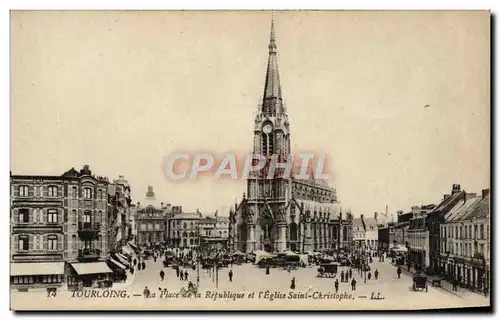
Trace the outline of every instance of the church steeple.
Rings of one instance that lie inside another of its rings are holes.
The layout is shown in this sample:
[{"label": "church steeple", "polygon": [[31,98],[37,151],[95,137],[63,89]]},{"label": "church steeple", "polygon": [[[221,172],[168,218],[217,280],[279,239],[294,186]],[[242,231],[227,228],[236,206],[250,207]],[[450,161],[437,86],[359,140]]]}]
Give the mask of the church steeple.
[{"label": "church steeple", "polygon": [[269,50],[268,62],[266,76],[262,106],[262,113],[269,115],[274,115],[279,114],[283,112],[282,101],[282,95],[279,76],[277,60],[277,49],[275,33],[274,18],[271,22],[270,41],[268,46]]}]

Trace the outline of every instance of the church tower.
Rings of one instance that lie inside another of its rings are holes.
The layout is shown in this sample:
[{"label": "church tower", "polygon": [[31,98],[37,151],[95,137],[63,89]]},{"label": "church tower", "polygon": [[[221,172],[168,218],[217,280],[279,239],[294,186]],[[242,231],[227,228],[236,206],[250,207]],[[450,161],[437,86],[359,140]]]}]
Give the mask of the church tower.
[{"label": "church tower", "polygon": [[[247,182],[246,215],[246,225],[242,231],[246,238],[246,249],[249,253],[255,250],[278,251],[286,251],[286,204],[290,196],[290,180],[281,176],[282,169],[278,169],[272,178],[267,178],[267,170],[263,170],[258,174],[248,178]],[[280,162],[286,162],[290,153],[290,128],[281,88],[277,59],[277,48],[274,24],[274,19],[271,24],[268,58],[263,97],[254,122],[254,138],[253,153],[263,155],[267,160],[267,165],[269,165],[273,156],[278,158]]]},{"label": "church tower", "polygon": [[[277,47],[273,20],[271,24],[270,40],[268,46],[269,52],[263,97],[256,116],[254,126],[254,141],[253,152],[264,156],[270,162],[272,156],[277,155],[281,161],[286,161],[290,152],[290,128],[287,114],[282,95],[277,60]],[[264,197],[272,199],[285,198],[286,189],[286,180],[279,178],[267,179],[265,170],[260,176],[248,180],[248,187],[247,193],[250,200]]]}]

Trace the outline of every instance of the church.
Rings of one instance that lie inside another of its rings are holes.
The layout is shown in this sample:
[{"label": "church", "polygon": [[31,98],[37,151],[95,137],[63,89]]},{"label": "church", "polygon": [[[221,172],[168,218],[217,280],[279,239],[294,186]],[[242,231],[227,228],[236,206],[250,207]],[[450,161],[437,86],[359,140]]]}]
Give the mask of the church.
[{"label": "church", "polygon": [[[271,179],[263,172],[247,178],[247,191],[241,202],[230,208],[230,223],[229,246],[231,250],[249,253],[259,250],[270,252],[283,252],[289,250],[299,252],[341,250],[347,251],[350,246],[352,230],[352,214],[343,212],[338,201],[335,188],[330,187],[326,181],[316,180],[312,177],[308,179],[300,179],[283,175],[283,171],[278,171]],[[253,153],[262,155],[270,162],[272,156],[276,155],[286,162],[292,153],[290,140],[291,138],[290,125],[280,83],[277,60],[277,46],[274,25],[272,20],[270,37],[268,62],[262,103],[259,107],[254,124],[254,138]]]}]

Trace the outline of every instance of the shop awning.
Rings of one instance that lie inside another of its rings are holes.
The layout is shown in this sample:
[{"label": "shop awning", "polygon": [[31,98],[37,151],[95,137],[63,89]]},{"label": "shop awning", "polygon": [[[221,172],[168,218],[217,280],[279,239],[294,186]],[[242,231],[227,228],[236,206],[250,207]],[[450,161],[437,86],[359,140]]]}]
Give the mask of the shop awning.
[{"label": "shop awning", "polygon": [[123,264],[128,266],[129,265],[128,258],[120,253],[116,253],[115,256],[119,262],[120,261]]},{"label": "shop awning", "polygon": [[138,247],[134,244],[130,242],[128,242],[128,244],[131,248],[137,252],[140,252],[140,248]]},{"label": "shop awning", "polygon": [[13,276],[36,275],[57,275],[64,274],[64,262],[45,262],[41,263],[10,263],[10,275]]},{"label": "shop awning", "polygon": [[120,268],[125,270],[126,269],[128,268],[121,263],[117,261],[112,258],[110,258],[109,261]]},{"label": "shop awning", "polygon": [[88,263],[73,263],[71,264],[72,266],[79,275],[93,274],[112,273],[114,272],[107,266],[105,262],[90,262]]},{"label": "shop awning", "polygon": [[122,252],[129,255],[134,255],[135,253],[133,249],[128,245],[124,245],[126,246],[122,247]]}]

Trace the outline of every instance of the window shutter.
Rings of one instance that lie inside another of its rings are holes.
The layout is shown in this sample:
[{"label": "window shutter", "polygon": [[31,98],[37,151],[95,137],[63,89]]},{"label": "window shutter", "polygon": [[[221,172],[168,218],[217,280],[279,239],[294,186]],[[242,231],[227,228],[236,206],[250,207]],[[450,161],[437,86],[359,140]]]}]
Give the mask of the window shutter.
[{"label": "window shutter", "polygon": [[13,216],[13,221],[16,225],[19,222],[18,209],[11,209],[11,212]]},{"label": "window shutter", "polygon": [[47,215],[47,209],[42,209],[41,220],[42,223],[46,223],[48,222]]},{"label": "window shutter", "polygon": [[32,235],[28,235],[29,242],[28,243],[28,250],[31,250],[29,251],[33,250],[33,245],[34,245],[33,241],[33,237],[35,236]]},{"label": "window shutter", "polygon": [[57,250],[58,250],[62,251],[63,249],[63,236],[62,234],[58,234],[57,237]]},{"label": "window shutter", "polygon": [[57,189],[57,195],[59,198],[63,197],[63,186],[58,186]]},{"label": "window shutter", "polygon": [[19,197],[19,186],[17,185],[13,185],[13,196],[15,197]]},{"label": "window shutter", "polygon": [[42,249],[47,250],[48,250],[48,235],[46,234],[45,233],[42,237]]},{"label": "window shutter", "polygon": [[30,223],[34,223],[34,209],[28,209],[29,211],[29,218],[28,222]]},{"label": "window shutter", "polygon": [[13,247],[11,251],[12,252],[16,252],[18,250],[19,246],[19,236],[17,235],[13,236],[12,235],[13,241],[12,240]]},{"label": "window shutter", "polygon": [[44,198],[48,197],[48,190],[47,186],[41,186],[42,190],[42,193]]},{"label": "window shutter", "polygon": [[29,187],[28,185],[28,195],[29,197],[33,197],[34,195],[34,186],[30,185]]},{"label": "window shutter", "polygon": [[66,223],[68,222],[68,209],[64,209],[64,218],[63,222]]},{"label": "window shutter", "polygon": [[57,223],[62,223],[63,219],[63,210],[61,210],[57,209]]},{"label": "window shutter", "polygon": [[65,184],[63,187],[64,189],[64,197],[68,197],[68,185]]}]

